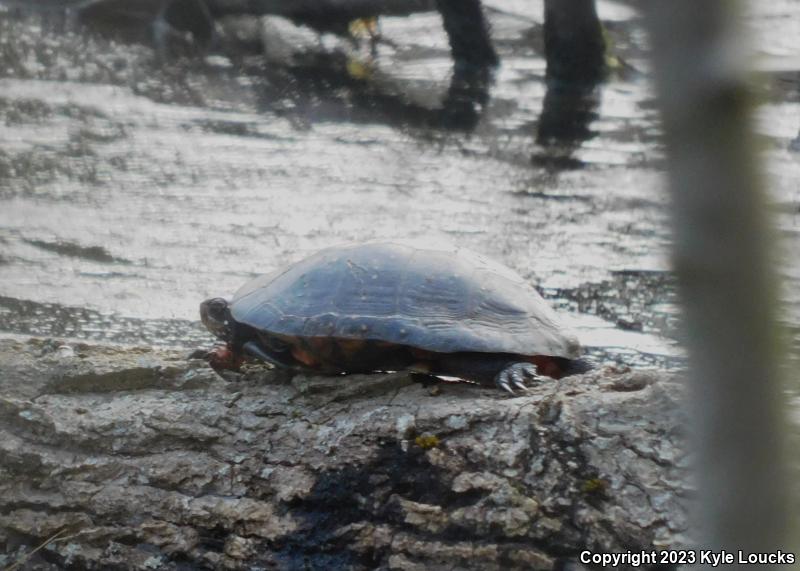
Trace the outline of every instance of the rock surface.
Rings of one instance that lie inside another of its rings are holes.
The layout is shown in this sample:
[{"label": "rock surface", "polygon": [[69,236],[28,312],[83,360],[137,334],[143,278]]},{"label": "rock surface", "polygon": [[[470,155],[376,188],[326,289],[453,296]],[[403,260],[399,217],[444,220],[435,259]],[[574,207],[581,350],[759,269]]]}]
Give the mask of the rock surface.
[{"label": "rock surface", "polygon": [[176,352],[63,343],[49,340],[1,340],[0,351],[0,568],[24,559],[25,569],[530,569],[579,568],[580,551],[620,552],[684,546],[689,489],[682,446],[681,386],[677,379],[654,373],[603,370],[535,386],[527,394],[510,398],[499,391],[462,384],[422,385],[404,373],[327,378],[299,376],[289,381],[255,364],[221,378],[203,363]]}]

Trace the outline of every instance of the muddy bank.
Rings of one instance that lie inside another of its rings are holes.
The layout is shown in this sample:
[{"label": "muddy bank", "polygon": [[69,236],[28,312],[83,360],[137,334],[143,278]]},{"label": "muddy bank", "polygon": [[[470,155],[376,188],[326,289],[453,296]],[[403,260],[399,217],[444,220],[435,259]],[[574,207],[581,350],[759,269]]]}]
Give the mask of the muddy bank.
[{"label": "muddy bank", "polygon": [[7,566],[51,537],[56,538],[29,558],[29,569],[453,569],[569,569],[583,549],[606,552],[673,547],[685,543],[687,493],[680,427],[685,424],[677,401],[682,391],[678,379],[662,374],[606,369],[533,387],[527,394],[510,399],[496,390],[461,384],[421,385],[404,374],[282,378],[257,365],[221,378],[201,361],[190,361],[177,351],[111,347],[36,339],[0,341],[0,467],[0,564]]}]

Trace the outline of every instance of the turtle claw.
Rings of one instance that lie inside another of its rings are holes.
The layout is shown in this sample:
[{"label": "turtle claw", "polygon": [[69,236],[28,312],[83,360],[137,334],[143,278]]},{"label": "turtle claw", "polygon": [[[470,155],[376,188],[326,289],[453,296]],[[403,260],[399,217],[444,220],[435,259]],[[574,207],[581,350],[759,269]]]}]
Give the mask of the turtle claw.
[{"label": "turtle claw", "polygon": [[525,362],[517,362],[506,367],[498,373],[495,379],[495,384],[500,388],[508,392],[513,395],[515,389],[523,391],[527,390],[526,380],[535,381],[542,378],[538,373],[535,365]]},{"label": "turtle claw", "polygon": [[524,390],[528,389],[523,380],[519,375],[515,373],[516,374],[512,374],[512,384],[515,389]]},{"label": "turtle claw", "polygon": [[498,387],[504,390],[513,395],[515,394],[513,388],[511,387],[507,378],[503,377],[499,374],[495,381]]}]

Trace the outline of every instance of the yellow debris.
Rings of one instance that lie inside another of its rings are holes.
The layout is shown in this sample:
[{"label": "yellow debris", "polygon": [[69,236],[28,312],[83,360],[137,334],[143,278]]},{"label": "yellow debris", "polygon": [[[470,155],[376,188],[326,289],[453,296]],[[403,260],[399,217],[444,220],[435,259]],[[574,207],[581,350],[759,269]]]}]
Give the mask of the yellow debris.
[{"label": "yellow debris", "polygon": [[378,18],[376,17],[360,18],[351,21],[348,26],[348,30],[351,36],[355,38],[368,37],[373,40],[379,36],[378,23]]}]

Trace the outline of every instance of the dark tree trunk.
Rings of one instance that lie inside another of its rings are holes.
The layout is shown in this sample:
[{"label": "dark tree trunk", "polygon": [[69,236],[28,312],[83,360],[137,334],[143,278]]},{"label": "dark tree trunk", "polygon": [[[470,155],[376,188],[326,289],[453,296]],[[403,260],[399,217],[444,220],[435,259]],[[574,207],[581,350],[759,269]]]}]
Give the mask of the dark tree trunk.
[{"label": "dark tree trunk", "polygon": [[437,6],[443,18],[443,24],[449,39],[452,55],[457,66],[465,65],[479,67],[486,67],[498,64],[498,58],[491,41],[489,25],[484,13],[480,0],[437,0]]},{"label": "dark tree trunk", "polygon": [[570,83],[596,83],[604,77],[606,71],[605,58],[605,42],[602,29],[596,10],[594,0],[545,0],[545,20],[544,33],[545,53],[547,64],[547,79]]}]

